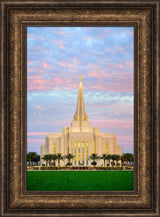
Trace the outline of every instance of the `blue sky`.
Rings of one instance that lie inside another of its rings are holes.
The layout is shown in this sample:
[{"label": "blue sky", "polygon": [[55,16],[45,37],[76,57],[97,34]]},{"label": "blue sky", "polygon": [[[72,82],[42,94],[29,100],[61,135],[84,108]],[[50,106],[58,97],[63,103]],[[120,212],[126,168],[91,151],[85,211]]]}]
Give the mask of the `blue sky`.
[{"label": "blue sky", "polygon": [[28,151],[35,151],[40,154],[40,145],[44,143],[45,134],[53,132],[62,132],[62,127],[70,126],[76,107],[79,83],[79,76],[82,75],[82,79],[85,107],[90,122],[93,127],[99,127],[101,133],[116,133],[117,139],[117,144],[122,145],[125,152],[133,152],[133,59],[134,55],[133,50],[133,27],[28,27],[27,30],[27,119],[27,146]]}]

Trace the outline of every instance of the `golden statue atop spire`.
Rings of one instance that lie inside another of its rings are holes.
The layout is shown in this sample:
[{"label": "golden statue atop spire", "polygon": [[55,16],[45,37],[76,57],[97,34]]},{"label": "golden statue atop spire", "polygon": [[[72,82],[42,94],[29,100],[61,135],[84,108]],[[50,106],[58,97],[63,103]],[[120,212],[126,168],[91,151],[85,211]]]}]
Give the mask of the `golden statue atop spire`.
[{"label": "golden statue atop spire", "polygon": [[80,82],[82,79],[82,75],[80,75]]}]

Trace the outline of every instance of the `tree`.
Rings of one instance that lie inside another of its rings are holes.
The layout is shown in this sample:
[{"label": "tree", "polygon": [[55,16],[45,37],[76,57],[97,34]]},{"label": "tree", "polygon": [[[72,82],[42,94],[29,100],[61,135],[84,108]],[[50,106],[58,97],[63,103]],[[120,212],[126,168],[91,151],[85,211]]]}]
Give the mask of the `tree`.
[{"label": "tree", "polygon": [[121,159],[121,156],[117,154],[115,155],[116,165],[117,165],[119,160]]},{"label": "tree", "polygon": [[64,160],[64,155],[63,157],[61,153],[58,153],[57,156],[58,163],[58,167],[60,167],[60,160]]},{"label": "tree", "polygon": [[132,155],[132,165],[134,165],[134,155]]},{"label": "tree", "polygon": [[134,159],[134,155],[131,153],[126,153],[122,155],[122,159],[121,160],[123,161],[123,165],[125,160],[125,164],[128,165],[128,161],[131,166],[131,161],[133,164]]},{"label": "tree", "polygon": [[126,157],[129,163],[130,166],[132,161],[133,163],[134,157],[132,153],[126,153],[127,156]]},{"label": "tree", "polygon": [[38,155],[34,158],[34,162],[38,163],[36,164],[38,165],[39,160],[40,162],[40,155]]},{"label": "tree", "polygon": [[133,165],[134,159],[134,155],[130,153],[129,160],[131,166],[131,162]]},{"label": "tree", "polygon": [[105,162],[108,158],[108,155],[106,154],[101,154],[103,155],[99,158],[102,159],[103,159],[104,163],[104,167],[105,166]]},{"label": "tree", "polygon": [[112,168],[114,166],[114,162],[117,158],[116,154],[112,154],[114,155],[111,155],[112,163]]},{"label": "tree", "polygon": [[52,154],[51,158],[53,161],[53,166],[57,165],[56,164],[57,156],[56,154]]},{"label": "tree", "polygon": [[32,162],[32,165],[35,158],[36,159],[38,155],[37,154],[36,152],[29,152],[27,155],[27,161],[29,161],[29,168]]},{"label": "tree", "polygon": [[124,167],[124,153],[121,157],[121,163]]},{"label": "tree", "polygon": [[92,160],[92,161],[91,165],[96,166],[97,162],[96,161],[101,158],[95,153],[92,153],[89,157],[88,159]]},{"label": "tree", "polygon": [[47,155],[43,155],[45,156],[42,158],[45,162],[46,160],[46,168],[48,166],[48,162],[50,158],[49,155],[45,154]]},{"label": "tree", "polygon": [[51,163],[53,155],[53,154],[48,154],[49,167],[50,165],[51,167]]},{"label": "tree", "polygon": [[70,162],[72,158],[73,160],[74,156],[74,155],[70,153],[68,153],[65,157],[67,160],[68,158],[68,164],[70,168],[71,163]]},{"label": "tree", "polygon": [[129,153],[125,153],[124,156],[124,160],[125,158],[126,165],[128,165],[129,157],[130,159]]},{"label": "tree", "polygon": [[126,163],[127,166],[128,164],[129,161],[130,163],[130,159],[131,159],[133,155],[130,153],[125,153],[124,156],[124,160]]},{"label": "tree", "polygon": [[110,164],[110,160],[112,159],[112,155],[108,154],[110,155],[107,155],[107,160],[109,160],[109,166]]}]

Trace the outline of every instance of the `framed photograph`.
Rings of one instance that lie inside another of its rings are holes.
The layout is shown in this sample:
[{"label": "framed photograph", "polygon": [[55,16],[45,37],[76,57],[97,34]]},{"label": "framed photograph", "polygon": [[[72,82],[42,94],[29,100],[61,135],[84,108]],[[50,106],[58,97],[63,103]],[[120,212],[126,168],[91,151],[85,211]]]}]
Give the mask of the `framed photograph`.
[{"label": "framed photograph", "polygon": [[[133,87],[134,79],[133,75],[134,43],[134,27],[80,27],[27,27],[27,155],[28,159],[27,172],[27,190],[60,190],[81,191],[88,190],[93,191],[126,190],[134,190],[134,179],[133,116]],[[44,174],[49,178],[43,179]]]},{"label": "framed photograph", "polygon": [[1,1],[2,16],[1,23],[1,48],[2,52],[1,73],[1,171],[2,178],[1,185],[1,216],[23,215],[36,216],[117,216],[160,216],[159,203],[159,0],[156,1],[128,1],[122,2],[98,1],[72,2],[68,1],[46,2],[31,1],[23,2],[17,2]]}]

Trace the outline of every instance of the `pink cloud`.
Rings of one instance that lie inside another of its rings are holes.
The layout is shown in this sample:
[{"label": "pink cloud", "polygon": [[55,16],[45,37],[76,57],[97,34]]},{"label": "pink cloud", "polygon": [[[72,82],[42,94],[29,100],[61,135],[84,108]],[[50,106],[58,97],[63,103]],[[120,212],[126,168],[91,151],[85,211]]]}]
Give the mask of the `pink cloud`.
[{"label": "pink cloud", "polygon": [[27,34],[27,37],[35,37],[31,34]]},{"label": "pink cloud", "polygon": [[78,64],[79,63],[77,59],[78,58],[73,58],[72,60],[74,64]]},{"label": "pink cloud", "polygon": [[40,110],[43,111],[47,109],[43,107],[44,106],[38,105],[36,106],[35,107],[36,110]]},{"label": "pink cloud", "polygon": [[133,35],[134,34],[133,30],[126,30],[128,29],[125,30],[123,31],[129,35]]},{"label": "pink cloud", "polygon": [[37,143],[40,144],[38,143],[42,144],[45,143],[45,140],[43,139],[27,139],[27,143]]},{"label": "pink cloud", "polygon": [[62,41],[58,42],[57,43],[58,47],[64,50],[67,48],[64,46],[64,42]]},{"label": "pink cloud", "polygon": [[59,126],[66,126],[67,127],[71,125],[71,121],[73,120],[63,120],[58,122]]},{"label": "pink cloud", "polygon": [[27,85],[28,90],[48,90],[51,88],[49,87],[53,85],[53,81],[48,79],[44,79],[43,75],[29,75],[27,79],[28,79],[28,87]]},{"label": "pink cloud", "polygon": [[84,27],[84,31],[89,32],[90,32],[89,28]]},{"label": "pink cloud", "polygon": [[90,37],[86,36],[84,36],[85,41],[86,40],[90,40]]},{"label": "pink cloud", "polygon": [[[104,83],[103,80],[103,74],[95,70],[96,71],[90,72],[89,71],[89,76],[92,76],[102,80],[97,81],[95,86],[95,83],[92,83],[88,82],[87,84],[87,88],[84,84],[84,89],[90,89],[106,91],[125,92],[132,92],[133,90],[133,86],[132,77],[126,77],[125,73],[123,76],[115,76],[115,80],[111,81],[108,83]],[[28,90],[32,91],[35,90],[58,90],[58,88],[65,88],[76,89],[78,88],[78,84],[75,83],[75,79],[71,77],[72,78],[68,78],[54,77],[51,79],[47,79],[42,75],[29,75],[28,78]],[[108,74],[105,78],[106,80],[109,79],[113,79],[113,78],[112,74]]]},{"label": "pink cloud", "polygon": [[51,30],[50,32],[54,33],[65,36],[66,37],[71,37],[71,35],[64,31],[59,31]]},{"label": "pink cloud", "polygon": [[116,47],[119,53],[124,54],[126,52],[124,47]]},{"label": "pink cloud", "polygon": [[52,69],[52,66],[50,64],[43,62],[45,63],[42,63],[43,68],[47,68]]},{"label": "pink cloud", "polygon": [[117,83],[113,81],[113,82],[108,83],[105,85],[106,84],[102,84],[102,82],[97,82],[96,87],[95,85],[91,85],[87,88],[89,89],[100,90],[107,91],[122,92],[132,92],[133,90],[133,84],[130,84],[128,83],[124,85],[124,83],[121,83],[123,84],[117,82]]},{"label": "pink cloud", "polygon": [[[108,68],[105,70],[110,71],[111,69],[113,74],[113,70],[115,70],[115,74],[121,73],[122,76],[124,72],[125,73],[127,74],[124,76],[129,76],[131,75],[127,72],[126,72],[127,70],[131,72],[133,72],[134,66],[133,68],[134,64],[133,61],[124,61],[122,62],[118,65],[112,62],[109,62],[108,64]],[[125,72],[124,70],[125,68]]]},{"label": "pink cloud", "polygon": [[101,78],[100,74],[98,72],[94,71],[95,72],[89,72],[88,74],[93,77],[100,78]]},{"label": "pink cloud", "polygon": [[122,146],[122,153],[132,152],[133,150],[134,145],[133,147],[134,140],[133,136],[121,135],[116,135],[117,139],[117,144],[118,144]]},{"label": "pink cloud", "polygon": [[116,52],[114,50],[108,49],[103,49],[106,51],[114,54]]},{"label": "pink cloud", "polygon": [[104,70],[102,70],[95,64],[89,64],[88,66],[92,69],[86,73],[89,74],[87,75],[94,77],[96,77],[98,79],[103,79],[103,78],[105,75],[106,74],[102,71]]},{"label": "pink cloud", "polygon": [[[84,89],[90,89],[106,91],[125,92],[132,92],[133,90],[133,80],[132,76],[128,77],[127,78],[126,74],[117,76],[116,75],[114,79],[112,74],[107,74],[107,77],[102,74],[104,73],[97,70],[92,71],[87,74],[101,80],[97,80],[96,84],[91,82],[92,83],[88,82],[87,86],[83,86]],[[76,85],[75,80],[78,78],[70,77],[63,77],[65,78],[58,77],[54,77],[54,75],[52,79],[47,79],[42,75],[29,75],[28,78],[28,90],[32,91],[35,90],[44,90],[42,91],[49,90],[58,90],[58,88],[63,88],[77,89],[78,87],[78,82]],[[109,79],[113,79],[108,83],[104,83],[103,81],[104,79],[108,80]],[[71,71],[74,68],[70,68]],[[72,67],[71,65],[68,67]]]},{"label": "pink cloud", "polygon": [[126,61],[125,63],[125,67],[132,69],[133,69],[133,61]]},{"label": "pink cloud", "polygon": [[99,54],[100,54],[104,55],[104,52],[92,50],[88,50],[88,52]]},{"label": "pink cloud", "polygon": [[67,48],[64,46],[64,42],[62,41],[53,41],[52,39],[52,44],[56,44],[59,48],[65,50]]},{"label": "pink cloud", "polygon": [[43,79],[43,75],[28,75],[27,79],[29,80],[42,79]]},{"label": "pink cloud", "polygon": [[97,62],[100,64],[106,64],[106,62],[111,62],[111,59],[110,59],[105,58],[101,59]]},{"label": "pink cloud", "polygon": [[[95,82],[88,81],[86,87],[84,84],[84,89],[90,89],[106,91],[125,92],[132,92],[133,90],[133,61],[124,61],[118,65],[112,62],[109,62],[106,67],[104,72],[104,69],[95,64],[90,64],[87,66],[91,69],[90,70],[86,72],[87,76],[93,77],[97,79],[95,84]],[[30,68],[29,67],[28,72],[38,72],[42,74],[36,75],[28,75],[28,90],[32,90],[30,91],[37,90],[57,90],[60,88],[64,89],[66,88],[77,89],[79,84],[74,82],[78,79],[78,75],[76,73],[72,73],[72,76],[70,73],[66,73],[66,75],[62,77],[61,76],[56,76],[56,70],[53,74],[43,69],[50,68],[52,67],[48,64],[49,63],[44,62],[43,64],[42,62],[43,68]],[[63,60],[56,63],[60,66],[65,68],[70,71],[75,72],[79,69],[78,63],[79,65],[79,63],[77,58],[72,58],[71,61],[67,61]],[[46,78],[44,74],[50,75],[52,76]],[[127,71],[123,70],[128,70],[128,73]],[[105,72],[107,71],[108,73]]]},{"label": "pink cloud", "polygon": [[121,64],[117,67],[121,68],[124,68],[124,65]]},{"label": "pink cloud", "polygon": [[27,34],[27,37],[31,39],[38,39],[43,40],[43,38],[38,36],[35,37],[35,36],[31,34]]},{"label": "pink cloud", "polygon": [[[64,67],[75,72],[78,67],[76,64],[78,63],[74,64],[76,63],[74,63],[66,61],[59,61],[57,64],[60,66]],[[76,62],[76,61],[75,59],[74,62]]]},{"label": "pink cloud", "polygon": [[54,77],[54,84],[58,86],[59,86],[64,83],[63,79],[60,77]]},{"label": "pink cloud", "polygon": [[110,33],[112,32],[108,29],[104,29],[104,30],[106,33]]},{"label": "pink cloud", "polygon": [[46,132],[27,132],[27,135],[42,135],[40,136],[46,135]]},{"label": "pink cloud", "polygon": [[117,135],[118,140],[122,140],[133,141],[133,136],[119,135]]},{"label": "pink cloud", "polygon": [[[60,88],[64,88],[77,89],[78,87],[74,82],[74,85],[72,79],[65,78],[59,77],[54,77],[54,75],[52,79],[47,79],[42,75],[29,75],[28,78],[27,87],[29,91],[35,91],[33,90],[39,91],[37,90],[43,91],[52,90],[57,91],[59,87]],[[64,85],[65,83],[65,87]]]},{"label": "pink cloud", "polygon": [[[104,104],[98,104],[94,105],[95,104],[91,105],[86,105],[88,109],[89,108],[110,108],[111,110],[112,112],[113,110],[113,105],[109,104],[108,105]],[[130,112],[132,108],[133,110],[133,106],[131,105],[126,104],[124,105],[114,105],[114,108],[117,108],[120,112],[121,110],[124,111],[130,110]]]},{"label": "pink cloud", "polygon": [[33,61],[29,60],[27,60],[27,64],[33,64]]},{"label": "pink cloud", "polygon": [[72,83],[74,82],[70,79],[71,80],[65,79],[64,80],[66,87],[67,88],[74,89],[78,89],[78,85],[75,84],[77,83]]},{"label": "pink cloud", "polygon": [[112,120],[95,120],[91,121],[92,125],[95,126],[99,127],[100,128],[133,128],[133,121],[129,121],[114,119]]},{"label": "pink cloud", "polygon": [[37,67],[33,68],[28,68],[27,71],[28,72],[38,71],[40,69]]}]

